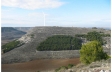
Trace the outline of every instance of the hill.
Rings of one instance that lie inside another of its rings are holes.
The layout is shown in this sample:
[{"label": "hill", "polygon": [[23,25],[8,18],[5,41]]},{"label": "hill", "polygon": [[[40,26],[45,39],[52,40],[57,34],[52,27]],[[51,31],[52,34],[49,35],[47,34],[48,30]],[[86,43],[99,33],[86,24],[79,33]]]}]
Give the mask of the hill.
[{"label": "hill", "polygon": [[[72,50],[70,51],[37,51],[36,48],[40,43],[40,42],[44,41],[48,37],[55,35],[66,35],[75,36],[77,34],[86,34],[91,31],[95,31],[100,32],[100,31],[106,33],[104,34],[109,34],[111,33],[110,30],[100,29],[83,28],[74,27],[35,27],[33,28],[27,32],[28,33],[24,35],[20,38],[18,40],[25,43],[25,44],[8,52],[3,54],[2,57],[2,63],[9,63],[24,62],[38,59],[53,58],[70,58],[79,57],[79,51]],[[33,34],[33,38],[32,36]],[[109,51],[108,49],[107,51]],[[77,54],[74,54],[75,53]]]},{"label": "hill", "polygon": [[6,39],[10,39],[19,38],[23,35],[27,33],[26,32],[20,31],[16,29],[15,29],[12,27],[2,27],[1,30],[2,36],[2,40]]},{"label": "hill", "polygon": [[14,29],[16,29],[20,31],[27,32],[33,27],[14,27]]},{"label": "hill", "polygon": [[20,31],[16,29],[15,29],[12,27],[2,27],[1,29],[2,39],[1,37],[2,41],[2,45],[3,44],[7,43],[8,40],[8,42],[14,39],[18,39],[19,38],[23,35],[27,33],[26,32]]}]

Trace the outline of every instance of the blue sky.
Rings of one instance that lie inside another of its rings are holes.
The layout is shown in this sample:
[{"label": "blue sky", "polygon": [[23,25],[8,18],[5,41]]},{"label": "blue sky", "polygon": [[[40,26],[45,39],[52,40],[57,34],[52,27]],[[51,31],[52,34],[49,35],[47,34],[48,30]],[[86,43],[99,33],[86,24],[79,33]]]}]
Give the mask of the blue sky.
[{"label": "blue sky", "polygon": [[48,26],[63,26],[86,27],[110,27],[111,25],[111,4],[110,0],[1,0],[1,26],[6,27],[25,27],[40,26],[44,26],[44,18],[43,11],[45,14],[45,25]]}]

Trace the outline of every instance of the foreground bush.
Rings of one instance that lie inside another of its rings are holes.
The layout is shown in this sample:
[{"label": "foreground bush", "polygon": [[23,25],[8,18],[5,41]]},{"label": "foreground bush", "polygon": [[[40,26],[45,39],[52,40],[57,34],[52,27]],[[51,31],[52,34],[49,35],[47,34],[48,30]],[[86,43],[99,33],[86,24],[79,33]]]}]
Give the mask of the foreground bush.
[{"label": "foreground bush", "polygon": [[103,58],[105,60],[109,58],[109,57],[103,50],[103,48],[100,42],[96,41],[93,41],[89,42],[84,45],[82,45],[80,52],[80,61],[85,64],[89,64],[93,62],[102,60]]}]

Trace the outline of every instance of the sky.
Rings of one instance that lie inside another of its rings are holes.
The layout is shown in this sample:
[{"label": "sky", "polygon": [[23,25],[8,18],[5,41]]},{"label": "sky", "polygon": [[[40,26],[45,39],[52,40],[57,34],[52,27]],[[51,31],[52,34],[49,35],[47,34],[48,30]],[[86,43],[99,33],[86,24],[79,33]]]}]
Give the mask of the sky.
[{"label": "sky", "polygon": [[[29,27],[40,26],[44,26],[44,21],[45,23],[45,26],[58,26],[79,27],[111,27],[111,0],[1,0],[1,26],[4,27]],[[45,22],[44,20],[44,14],[45,16]]]}]

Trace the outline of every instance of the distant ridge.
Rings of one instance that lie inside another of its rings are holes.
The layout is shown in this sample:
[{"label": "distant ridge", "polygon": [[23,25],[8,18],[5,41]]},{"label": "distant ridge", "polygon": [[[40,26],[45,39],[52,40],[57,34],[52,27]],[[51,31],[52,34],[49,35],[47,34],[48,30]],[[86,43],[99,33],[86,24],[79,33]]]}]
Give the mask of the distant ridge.
[{"label": "distant ridge", "polygon": [[12,27],[2,27],[1,30],[2,34],[4,32],[8,32],[17,31],[19,30],[17,30]]},{"label": "distant ridge", "polygon": [[9,40],[19,38],[23,35],[27,33],[22,31],[12,28],[14,27],[3,27],[1,28],[2,40]]},{"label": "distant ridge", "polygon": [[16,29],[20,31],[27,32],[33,27],[14,27],[14,29]]}]

